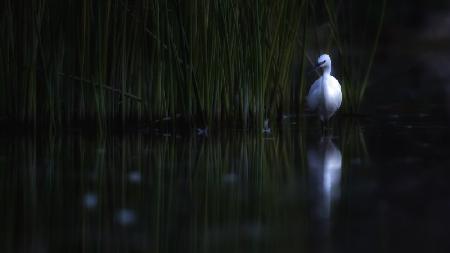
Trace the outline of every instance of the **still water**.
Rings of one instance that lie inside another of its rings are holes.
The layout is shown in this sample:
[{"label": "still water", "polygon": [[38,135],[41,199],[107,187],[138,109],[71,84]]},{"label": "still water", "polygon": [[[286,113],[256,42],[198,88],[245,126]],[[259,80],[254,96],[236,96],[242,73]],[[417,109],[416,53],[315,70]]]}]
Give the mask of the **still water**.
[{"label": "still water", "polygon": [[207,137],[183,136],[172,133],[139,133],[99,137],[75,133],[61,136],[56,135],[2,136],[0,148],[0,207],[1,252],[387,252],[444,252],[449,248],[450,202],[449,132],[446,125],[433,122],[422,115],[412,119],[396,116],[381,120],[340,120],[330,132],[323,134],[316,124],[296,124],[295,119],[289,120],[268,135],[239,131],[213,132]]}]

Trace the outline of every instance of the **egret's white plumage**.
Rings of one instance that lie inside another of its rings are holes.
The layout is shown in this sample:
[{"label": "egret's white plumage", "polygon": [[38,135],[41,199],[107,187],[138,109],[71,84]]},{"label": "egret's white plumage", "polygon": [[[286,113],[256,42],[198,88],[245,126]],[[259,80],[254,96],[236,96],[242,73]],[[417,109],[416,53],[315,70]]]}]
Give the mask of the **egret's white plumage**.
[{"label": "egret's white plumage", "polygon": [[341,86],[336,78],[331,75],[331,60],[328,54],[323,54],[318,58],[317,67],[323,68],[323,74],[314,82],[309,91],[307,99],[308,107],[312,110],[316,110],[322,122],[328,121],[334,113],[338,110],[340,106],[342,101],[342,97]]}]

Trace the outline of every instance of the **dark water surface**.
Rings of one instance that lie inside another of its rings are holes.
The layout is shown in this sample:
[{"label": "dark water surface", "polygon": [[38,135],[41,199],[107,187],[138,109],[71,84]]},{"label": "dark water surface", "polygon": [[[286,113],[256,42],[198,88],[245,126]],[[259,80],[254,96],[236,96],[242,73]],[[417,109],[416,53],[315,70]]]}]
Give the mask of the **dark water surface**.
[{"label": "dark water surface", "polygon": [[298,126],[291,120],[270,135],[233,131],[225,133],[212,133],[206,138],[192,136],[131,134],[122,136],[95,137],[77,134],[55,137],[43,136],[1,137],[0,154],[0,207],[1,252],[404,252],[448,252],[450,224],[450,166],[449,129],[445,124],[434,122],[425,115],[415,115],[408,117],[394,115],[383,120],[363,121],[341,119],[331,134],[322,135],[319,129],[313,124]]}]

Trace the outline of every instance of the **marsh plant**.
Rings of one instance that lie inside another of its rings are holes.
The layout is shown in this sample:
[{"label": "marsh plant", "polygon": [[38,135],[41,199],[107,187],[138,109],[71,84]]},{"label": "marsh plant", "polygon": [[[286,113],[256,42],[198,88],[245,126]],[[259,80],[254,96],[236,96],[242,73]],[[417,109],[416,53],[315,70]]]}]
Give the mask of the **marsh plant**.
[{"label": "marsh plant", "polygon": [[342,80],[343,98],[343,109],[345,113],[352,114],[360,113],[366,90],[370,82],[369,77],[375,57],[383,25],[386,6],[386,0],[375,2],[350,1],[345,5],[336,1],[324,1],[324,9],[329,20],[324,27],[327,34],[325,37],[327,43],[323,43],[322,47],[333,49],[339,57],[336,65],[339,66],[339,75]]},{"label": "marsh plant", "polygon": [[[277,118],[283,113],[303,111],[304,97],[310,81],[304,73],[315,53],[336,47],[343,60],[344,76],[348,89],[344,87],[344,108],[353,112],[362,100],[373,55],[369,61],[369,67],[359,69],[354,67],[352,48],[345,46],[354,39],[340,33],[351,26],[339,21],[349,10],[346,4],[328,0],[321,2],[309,0],[295,1],[283,0],[279,1],[259,0],[244,1],[232,0],[150,0],[136,1],[120,0],[90,1],[86,0],[76,1],[37,0],[28,2],[6,0],[1,3],[0,27],[2,36],[0,51],[0,111],[2,118],[28,123],[48,125],[56,127],[86,121],[96,122],[100,130],[115,122],[153,122],[163,119],[184,119],[192,125],[219,125],[226,124],[243,127],[257,126],[262,127],[264,120]],[[333,38],[329,44],[318,46],[317,29],[322,24],[329,26]],[[378,11],[369,17],[380,20]],[[377,39],[380,31],[375,29],[374,35]]]}]

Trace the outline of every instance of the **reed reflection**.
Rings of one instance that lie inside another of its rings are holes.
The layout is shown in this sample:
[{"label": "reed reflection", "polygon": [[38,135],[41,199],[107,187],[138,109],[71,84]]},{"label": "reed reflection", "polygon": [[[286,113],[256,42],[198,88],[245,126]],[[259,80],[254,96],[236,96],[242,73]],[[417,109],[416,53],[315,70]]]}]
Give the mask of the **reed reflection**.
[{"label": "reed reflection", "polygon": [[[26,238],[40,238],[50,248],[59,249],[68,243],[81,244],[87,249],[101,249],[109,252],[133,250],[137,252],[157,251],[162,252],[229,252],[248,250],[257,247],[271,249],[267,246],[288,245],[293,252],[304,252],[310,240],[311,227],[304,225],[319,220],[315,229],[329,233],[334,209],[340,198],[341,164],[358,157],[359,131],[349,131],[339,135],[340,144],[345,150],[346,157],[342,159],[340,151],[330,137],[323,137],[308,146],[307,132],[287,131],[282,133],[272,132],[269,138],[260,134],[238,133],[229,133],[204,139],[195,137],[173,138],[139,135],[111,136],[104,138],[92,138],[77,135],[61,138],[8,140],[13,149],[0,148],[0,154],[8,158],[4,164],[2,185],[8,185],[0,194],[7,208],[0,217],[7,217],[4,231],[11,231],[19,227],[23,233],[10,235],[6,252],[16,252],[18,246],[34,247],[26,242]],[[16,205],[16,196],[22,196],[23,205]],[[49,210],[62,215],[48,216]],[[71,228],[66,230],[58,230],[54,227]]]}]

